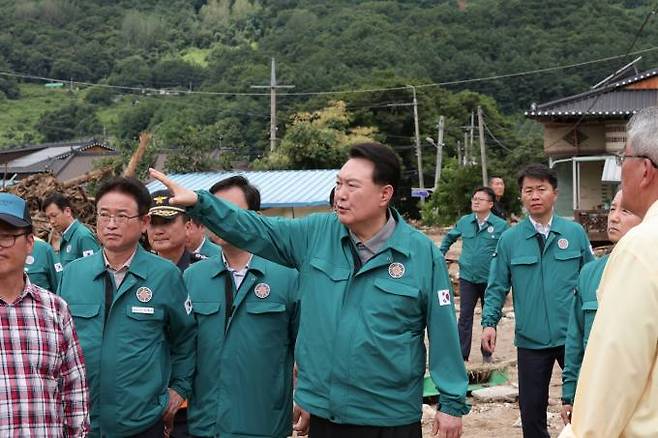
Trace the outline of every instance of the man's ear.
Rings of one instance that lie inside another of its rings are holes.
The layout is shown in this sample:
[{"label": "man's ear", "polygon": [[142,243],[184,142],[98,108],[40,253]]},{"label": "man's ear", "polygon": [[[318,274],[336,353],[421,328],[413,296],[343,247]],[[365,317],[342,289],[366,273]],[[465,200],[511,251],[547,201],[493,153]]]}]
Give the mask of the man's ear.
[{"label": "man's ear", "polygon": [[382,189],[381,195],[381,199],[382,203],[388,205],[391,201],[393,197],[394,193],[394,189],[393,189],[392,185],[388,184],[390,185],[385,185]]},{"label": "man's ear", "polygon": [[642,160],[643,165],[642,168],[642,177],[640,181],[640,187],[645,188],[653,184],[654,179],[658,177],[658,170],[653,165],[650,160]]}]

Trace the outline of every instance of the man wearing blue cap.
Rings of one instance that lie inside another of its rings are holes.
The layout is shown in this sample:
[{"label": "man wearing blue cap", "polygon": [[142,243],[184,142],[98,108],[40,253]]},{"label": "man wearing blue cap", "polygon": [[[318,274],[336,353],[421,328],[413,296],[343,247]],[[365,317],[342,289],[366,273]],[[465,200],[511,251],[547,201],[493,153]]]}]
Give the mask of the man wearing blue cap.
[{"label": "man wearing blue cap", "polygon": [[31,220],[27,203],[21,198],[11,194],[0,193],[0,346],[0,404],[0,436],[57,436],[80,437],[87,436],[89,425],[87,389],[83,356],[68,307],[63,299],[31,283],[24,271],[24,264],[34,245]]}]

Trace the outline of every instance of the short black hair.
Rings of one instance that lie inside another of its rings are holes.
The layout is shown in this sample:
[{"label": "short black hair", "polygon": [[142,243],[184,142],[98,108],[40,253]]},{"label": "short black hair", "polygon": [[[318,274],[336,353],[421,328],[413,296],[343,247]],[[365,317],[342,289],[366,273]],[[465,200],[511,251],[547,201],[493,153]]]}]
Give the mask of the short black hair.
[{"label": "short black hair", "polygon": [[241,189],[245,197],[247,204],[249,210],[256,211],[260,210],[261,199],[259,190],[248,181],[244,176],[237,175],[222,180],[214,184],[209,190],[213,195],[220,191],[226,190],[235,187]]},{"label": "short black hair", "polygon": [[378,143],[362,143],[352,146],[349,152],[349,157],[365,159],[373,163],[374,167],[372,179],[374,183],[382,185],[391,185],[394,190],[394,195],[398,193],[398,188],[401,172],[400,160],[393,150],[388,146]]},{"label": "short black hair", "polygon": [[329,196],[329,203],[332,208],[334,207],[335,197],[335,192],[336,188],[334,185],[331,190]]},{"label": "short black hair", "polygon": [[483,192],[486,193],[492,203],[493,202],[495,201],[495,194],[493,190],[489,187],[483,186],[477,188],[473,191],[472,196],[479,192]]},{"label": "short black hair", "polygon": [[501,176],[497,175],[493,175],[488,178],[488,183],[490,184],[492,183],[494,179],[501,179],[504,183],[504,178]]},{"label": "short black hair", "polygon": [[57,206],[61,211],[68,207],[72,210],[71,204],[67,197],[61,193],[57,192],[52,192],[43,199],[41,210],[45,211],[47,207],[53,204]]},{"label": "short black hair", "polygon": [[148,213],[151,203],[151,196],[145,185],[135,178],[118,176],[110,179],[102,184],[96,193],[95,204],[97,206],[100,199],[105,195],[112,192],[118,192],[130,196],[136,201],[139,215],[142,216]]},{"label": "short black hair", "polygon": [[554,190],[558,188],[558,182],[556,172],[552,169],[543,164],[535,163],[528,165],[519,172],[517,181],[518,183],[519,189],[522,189],[524,179],[527,177],[549,182]]}]

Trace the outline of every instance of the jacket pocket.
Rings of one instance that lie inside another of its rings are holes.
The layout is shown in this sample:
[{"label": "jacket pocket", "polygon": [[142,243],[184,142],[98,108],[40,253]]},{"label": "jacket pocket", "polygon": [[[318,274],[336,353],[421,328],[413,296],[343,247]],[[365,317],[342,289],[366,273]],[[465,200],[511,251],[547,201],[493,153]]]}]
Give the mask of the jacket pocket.
[{"label": "jacket pocket", "polygon": [[322,272],[333,281],[342,281],[348,279],[351,271],[348,267],[338,267],[333,263],[327,260],[315,257],[311,260],[310,265],[314,268]]},{"label": "jacket pocket", "polygon": [[84,318],[92,318],[98,315],[100,310],[100,304],[69,304],[69,311],[73,317]]},{"label": "jacket pocket", "polygon": [[510,260],[510,264],[514,266],[529,265],[535,264],[539,261],[537,256],[518,256],[520,257],[515,257]]},{"label": "jacket pocket", "polygon": [[412,298],[417,298],[420,293],[420,289],[417,287],[405,284],[398,281],[394,281],[380,278],[374,281],[375,287],[382,291],[390,294]]},{"label": "jacket pocket", "polygon": [[247,302],[246,307],[247,313],[252,314],[264,314],[285,312],[286,308],[285,304],[273,302]]},{"label": "jacket pocket", "polygon": [[221,302],[198,302],[194,301],[193,304],[193,310],[195,314],[203,315],[206,316],[211,315],[216,313],[220,310],[221,306]]},{"label": "jacket pocket", "polygon": [[581,258],[580,257],[580,252],[576,251],[560,251],[555,253],[554,258],[557,260],[564,261]]},{"label": "jacket pocket", "polygon": [[584,337],[584,345],[586,346],[588,342],[589,337],[594,321],[598,307],[598,301],[595,300],[583,302],[582,308],[584,319],[584,329],[583,333]]}]

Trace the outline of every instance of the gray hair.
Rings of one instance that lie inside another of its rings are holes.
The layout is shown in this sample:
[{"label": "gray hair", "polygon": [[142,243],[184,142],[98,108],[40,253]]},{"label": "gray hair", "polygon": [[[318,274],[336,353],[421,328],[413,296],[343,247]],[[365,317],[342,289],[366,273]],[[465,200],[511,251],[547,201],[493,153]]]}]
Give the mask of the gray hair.
[{"label": "gray hair", "polygon": [[627,125],[627,141],[633,154],[638,155],[642,155],[648,157],[653,163],[658,164],[658,107],[655,106],[644,109],[636,113],[629,121]]}]

